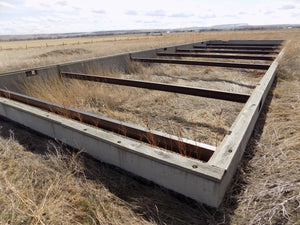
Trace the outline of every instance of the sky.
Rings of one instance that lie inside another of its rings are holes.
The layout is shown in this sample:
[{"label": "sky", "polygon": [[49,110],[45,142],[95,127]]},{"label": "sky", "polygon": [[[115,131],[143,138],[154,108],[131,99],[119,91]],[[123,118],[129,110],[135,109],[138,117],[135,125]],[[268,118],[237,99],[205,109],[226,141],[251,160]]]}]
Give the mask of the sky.
[{"label": "sky", "polygon": [[0,35],[33,34],[84,32],[115,30],[154,29],[165,29],[195,27],[204,27],[217,25],[246,23],[250,25],[293,24],[300,24],[300,0],[231,0],[227,1],[221,0],[151,0],[144,1],[140,0],[45,0],[0,0]]}]

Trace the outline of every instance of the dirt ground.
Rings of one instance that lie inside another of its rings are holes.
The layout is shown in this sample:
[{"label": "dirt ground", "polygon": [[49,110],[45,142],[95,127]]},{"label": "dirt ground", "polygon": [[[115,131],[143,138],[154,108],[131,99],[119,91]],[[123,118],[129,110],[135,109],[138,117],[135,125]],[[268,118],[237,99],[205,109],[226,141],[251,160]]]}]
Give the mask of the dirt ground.
[{"label": "dirt ground", "polygon": [[[198,36],[199,39],[242,39],[246,37],[253,39],[290,39],[291,41],[277,73],[277,79],[270,92],[242,160],[231,185],[220,208],[214,209],[177,195],[159,187],[131,176],[122,171],[92,159],[83,153],[75,154],[60,143],[25,129],[11,122],[0,118],[0,223],[5,224],[183,224],[298,224],[300,219],[299,195],[300,187],[299,173],[300,163],[299,153],[300,147],[300,44],[300,30],[291,30],[289,31],[267,31],[210,33]],[[17,63],[14,65],[4,64],[3,70],[9,70],[14,67],[20,68]],[[23,66],[37,65],[26,61]],[[256,85],[251,82],[245,85]],[[143,48],[148,48],[148,42]],[[162,44],[167,45],[165,40]],[[180,41],[185,42],[184,38]]]}]

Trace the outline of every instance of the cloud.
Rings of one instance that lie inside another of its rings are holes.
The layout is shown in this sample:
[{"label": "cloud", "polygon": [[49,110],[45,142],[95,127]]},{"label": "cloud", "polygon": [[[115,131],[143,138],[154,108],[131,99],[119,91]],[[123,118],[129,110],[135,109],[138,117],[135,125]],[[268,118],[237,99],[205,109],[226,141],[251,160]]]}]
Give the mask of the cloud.
[{"label": "cloud", "polygon": [[79,7],[74,6],[76,7],[72,7],[71,6],[72,10],[76,11],[80,11],[82,9]]},{"label": "cloud", "polygon": [[0,1],[0,8],[3,7],[3,8],[7,7],[8,8],[14,8],[15,6],[11,4],[6,2]]},{"label": "cloud", "polygon": [[174,13],[176,14],[172,14],[170,17],[185,18],[194,16],[193,15],[193,14],[179,13]]},{"label": "cloud", "polygon": [[137,20],[134,22],[142,24],[156,24],[160,22],[156,20],[149,21],[141,20]]},{"label": "cloud", "polygon": [[0,0],[0,34],[13,33],[19,34],[24,33],[47,33],[84,31],[122,29],[138,29],[143,28],[147,29],[164,28],[190,27],[195,26],[211,26],[221,24],[234,24],[242,22],[253,24],[259,24],[264,23],[268,24],[281,23],[299,23],[300,13],[300,4],[299,0],[269,0],[262,3],[254,2],[245,4],[243,0],[236,4],[220,4],[220,0],[213,0],[206,3],[194,0],[179,1],[179,0],[168,1],[154,0],[145,2],[134,0],[118,1],[118,7],[116,8],[117,1],[111,0],[104,3],[96,0],[54,0],[50,1],[34,0]]},{"label": "cloud", "polygon": [[238,16],[234,14],[235,15],[231,14],[226,14],[228,15],[224,15],[224,17],[233,18],[238,18]]},{"label": "cloud", "polygon": [[166,14],[164,10],[153,10],[155,11],[150,11],[146,13],[146,16],[161,17],[167,16],[166,15]]},{"label": "cloud", "polygon": [[295,17],[293,18],[298,17],[300,18],[300,14],[298,13],[292,13],[292,17]]},{"label": "cloud", "polygon": [[264,14],[266,15],[273,14],[275,12],[273,11],[267,10],[269,11],[265,11]]},{"label": "cloud", "polygon": [[205,14],[198,16],[198,18],[203,19],[216,18],[216,15],[212,13],[210,14]]},{"label": "cloud", "polygon": [[20,18],[20,21],[26,22],[37,23],[40,21],[38,18],[36,18],[29,16],[31,17],[24,17]]},{"label": "cloud", "polygon": [[[43,8],[47,8],[52,7],[47,3],[43,3],[45,2],[41,3],[40,4],[39,6]],[[38,6],[37,4],[36,8]]]},{"label": "cloud", "polygon": [[59,1],[57,2],[56,3],[56,4],[62,6],[66,6],[67,5],[67,1]]},{"label": "cloud", "polygon": [[53,23],[62,22],[63,20],[62,19],[57,17],[53,17],[49,16],[50,17],[46,17],[44,20],[48,22]]},{"label": "cloud", "polygon": [[280,8],[278,9],[284,10],[288,10],[293,9],[296,7],[293,5],[284,5]]},{"label": "cloud", "polygon": [[134,10],[129,10],[124,13],[127,15],[138,15],[138,12]]},{"label": "cloud", "polygon": [[105,14],[107,12],[104,10],[93,10],[93,13],[100,14]]},{"label": "cloud", "polygon": [[28,0],[24,1],[25,0],[20,0],[18,1],[23,1],[23,5],[22,7],[25,11],[27,9],[34,10],[42,12],[41,11],[46,12],[44,11],[49,11],[49,13],[54,13],[59,11],[68,12],[72,10],[76,5],[71,2],[68,0],[56,0],[48,1],[32,0]]}]

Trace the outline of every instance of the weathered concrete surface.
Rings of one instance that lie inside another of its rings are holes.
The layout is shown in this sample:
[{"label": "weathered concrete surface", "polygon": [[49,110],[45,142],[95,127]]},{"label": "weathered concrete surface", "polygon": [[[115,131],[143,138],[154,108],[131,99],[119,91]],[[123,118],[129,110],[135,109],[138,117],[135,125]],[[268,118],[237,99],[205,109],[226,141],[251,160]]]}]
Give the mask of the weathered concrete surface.
[{"label": "weathered concrete surface", "polygon": [[86,125],[24,104],[0,97],[0,115],[32,129],[50,137],[57,139],[77,149],[83,150],[98,160],[114,165],[134,174],[140,176],[156,183],[164,187],[214,207],[218,207],[223,198],[221,189],[222,187],[221,182],[224,176],[225,170],[215,167],[194,159],[184,157],[178,154],[162,150],[137,141],[128,139],[124,137],[92,127]]},{"label": "weathered concrete surface", "polygon": [[[177,47],[192,47],[193,44],[186,44],[182,45],[168,47],[152,49],[144,51],[140,51],[131,53],[120,54],[103,57],[94,58],[53,65],[22,70],[8,73],[0,74],[0,88],[23,93],[24,88],[23,84],[25,80],[31,80],[43,78],[47,76],[53,76],[58,75],[60,71],[64,71],[82,73],[94,73],[98,71],[103,71],[111,72],[109,71],[128,72],[129,67],[131,55],[142,57],[155,57],[157,51],[171,50]],[[32,76],[27,76],[31,71],[35,71],[36,75]]]},{"label": "weathered concrete surface", "polygon": [[208,162],[209,165],[216,166],[226,170],[226,175],[222,181],[222,185],[224,186],[222,190],[224,195],[230,183],[240,161],[242,157],[248,141],[251,136],[256,123],[269,91],[270,90],[276,75],[276,70],[278,66],[280,60],[284,54],[284,50],[282,50],[263,77],[251,95],[249,99],[231,127],[228,133],[218,147],[216,151],[213,155]]},{"label": "weathered concrete surface", "polygon": [[[254,91],[228,133],[211,158],[207,163],[181,156],[177,154],[154,148],[146,144],[76,122],[8,99],[0,98],[0,115],[51,137],[56,138],[75,148],[84,150],[95,158],[123,169],[152,181],[162,186],[214,207],[219,206],[236,170],[252,132],[266,97],[275,77],[275,72],[283,52],[281,52],[271,66]],[[127,72],[130,56],[139,57],[154,57],[157,51],[174,52],[177,47],[192,48],[193,44],[204,45],[208,42],[190,44],[149,50],[145,51],[86,60],[40,68],[33,69],[38,76],[26,76],[27,70],[19,71],[12,73],[0,75],[0,88],[7,88],[13,91],[20,91],[24,79],[40,79],[39,77],[58,75],[59,71],[84,72],[107,68]],[[241,44],[249,43],[260,44],[265,44],[265,41],[231,41],[232,43]],[[221,41],[212,41],[209,43],[224,43]],[[281,41],[274,41],[270,43],[277,44]]]}]

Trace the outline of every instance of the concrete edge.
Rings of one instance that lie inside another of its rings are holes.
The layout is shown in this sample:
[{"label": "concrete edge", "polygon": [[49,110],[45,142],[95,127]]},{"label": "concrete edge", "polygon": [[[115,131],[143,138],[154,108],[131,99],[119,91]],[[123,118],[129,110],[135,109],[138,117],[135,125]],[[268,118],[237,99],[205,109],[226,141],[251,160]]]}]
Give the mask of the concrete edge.
[{"label": "concrete edge", "polygon": [[126,56],[130,54],[138,54],[151,51],[157,52],[156,51],[165,49],[170,48],[183,47],[181,46],[191,45],[199,43],[201,43],[204,41],[200,41],[195,43],[194,42],[190,43],[186,43],[164,47],[153,48],[137,51],[121,53],[109,55],[98,57],[93,57],[81,60],[77,60],[63,63],[57,64],[52,64],[44,66],[31,68],[14,71],[5,72],[0,74],[0,77],[3,76],[13,75],[18,73],[22,74],[28,71],[37,70],[37,71],[41,70],[45,70],[55,68],[57,68],[57,66],[70,66],[74,64],[81,63],[102,59],[115,57],[120,56]]},{"label": "concrete edge", "polygon": [[220,195],[221,182],[225,174],[225,170],[191,158],[184,157],[178,154],[161,150],[140,142],[133,140],[80,123],[39,109],[31,106],[8,99],[0,97],[0,115],[23,125],[50,137],[57,139],[70,146],[84,151],[99,160],[118,167],[156,183],[164,187],[214,207],[218,207],[222,199]]},{"label": "concrete edge", "polygon": [[[214,207],[218,207],[233,176],[240,161],[249,139],[251,135],[268,92],[275,78],[275,72],[279,61],[283,54],[284,50],[282,50],[270,67],[254,91],[246,104],[236,119],[229,132],[225,137],[207,164],[200,161],[186,158],[174,153],[163,151],[145,144],[135,141],[76,122],[8,99],[0,98],[0,114],[5,117],[46,135],[60,140],[65,143],[75,148],[87,150],[87,153],[100,160],[124,169],[132,173],[145,178],[167,188]],[[67,68],[74,66],[75,70],[88,66],[89,62],[97,64],[114,63],[121,57],[123,61],[127,61],[131,57],[129,53],[121,54],[71,62],[67,63],[13,72],[6,74],[0,74],[0,78],[14,79],[26,75],[25,72],[29,70],[42,70],[41,75],[47,74],[52,71],[58,72],[61,65]],[[175,48],[175,45],[170,47],[153,49],[131,53],[138,55],[153,55],[157,51],[163,50],[164,51]],[[104,146],[105,155],[99,147],[99,146]],[[84,138],[85,142],[81,142],[79,138]],[[191,44],[185,44],[176,47],[190,45]],[[175,179],[173,174],[177,174]],[[146,164],[148,169],[145,171]]]},{"label": "concrete edge", "polygon": [[18,92],[22,92],[24,88],[24,81],[34,79],[42,79],[46,77],[52,76],[56,74],[58,75],[60,71],[75,72],[83,72],[90,71],[91,74],[100,69],[104,70],[109,69],[127,73],[129,66],[130,58],[131,54],[143,57],[151,57],[155,56],[157,51],[161,51],[165,49],[175,48],[181,46],[191,46],[192,42],[187,44],[180,44],[180,45],[144,50],[111,55],[99,57],[90,58],[82,60],[78,60],[59,64],[55,64],[39,67],[31,68],[15,71],[0,74],[0,88],[8,89],[9,90]]},{"label": "concrete edge", "polygon": [[285,49],[283,49],[278,55],[265,74],[251,95],[251,96],[241,111],[225,137],[217,149],[208,162],[209,165],[215,166],[225,169],[226,173],[222,181],[223,190],[223,195],[225,194],[226,190],[229,185],[234,174],[246,148],[248,141],[251,136],[267,96],[275,79],[276,74],[276,70],[278,66],[279,62],[283,55]]},{"label": "concrete edge", "polygon": [[264,104],[264,102],[269,91],[275,78],[275,73],[278,66],[278,63],[284,53],[283,49],[271,65],[261,80],[252,93],[250,97],[239,114],[220,145],[218,146],[216,151],[209,161],[209,165],[217,165],[222,168],[227,169],[231,163],[234,155],[238,153],[240,145],[246,143],[250,137],[255,124],[257,119]]}]

